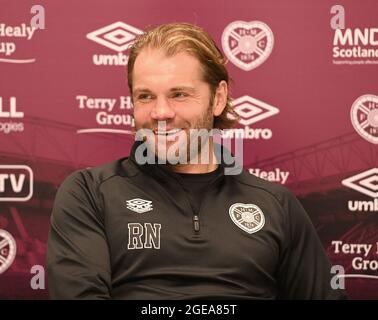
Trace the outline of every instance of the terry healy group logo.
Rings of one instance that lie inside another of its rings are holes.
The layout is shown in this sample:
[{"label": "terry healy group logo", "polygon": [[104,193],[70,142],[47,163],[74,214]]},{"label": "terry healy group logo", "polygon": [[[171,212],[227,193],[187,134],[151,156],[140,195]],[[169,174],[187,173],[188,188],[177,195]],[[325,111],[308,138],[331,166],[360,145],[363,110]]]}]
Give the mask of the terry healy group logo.
[{"label": "terry healy group logo", "polygon": [[368,94],[360,97],[353,103],[351,110],[351,121],[354,128],[359,133],[361,137],[374,144],[378,144],[378,96]]},{"label": "terry healy group logo", "polygon": [[125,51],[131,46],[137,36],[144,32],[128,24],[119,21],[109,25],[96,30],[87,34],[87,38],[99,44],[119,53],[115,55],[93,54],[93,63],[96,65],[110,65],[123,66],[127,65],[128,60],[128,56],[122,53]]},{"label": "terry healy group logo", "polygon": [[378,168],[373,168],[368,170],[348,178],[343,180],[342,183],[345,186],[371,197],[375,200],[368,201],[348,200],[348,210],[353,211],[378,212]]},{"label": "terry healy group logo", "polygon": [[254,124],[260,121],[279,113],[279,109],[264,102],[246,95],[233,100],[232,104],[236,113],[240,116],[239,123],[245,127],[243,128],[236,128],[224,130],[222,137],[226,138],[231,138],[254,139],[271,139],[273,134],[271,129],[265,128],[250,128],[249,124],[250,125]]},{"label": "terry healy group logo", "polygon": [[24,40],[30,41],[34,35],[36,30],[41,29],[45,29],[45,11],[43,6],[39,5],[33,5],[30,10],[30,13],[35,14],[35,15],[31,17],[30,23],[21,23],[17,25],[13,25],[5,23],[0,22],[0,63],[14,63],[18,64],[33,63],[37,59],[30,57],[24,57],[19,54],[19,52],[16,52],[18,47],[23,44]]},{"label": "terry healy group logo", "polygon": [[[363,271],[374,272],[378,270],[378,260],[375,259],[378,255],[378,242],[374,243],[358,242],[358,243],[340,240],[333,240],[328,250],[331,254],[332,253],[336,259],[337,255],[341,255],[344,261],[352,257],[351,266],[353,271]],[[378,279],[378,275],[359,273],[353,273],[351,274],[345,274],[344,277],[347,278],[359,278],[374,279]]]},{"label": "terry healy group logo", "polygon": [[263,170],[259,168],[249,168],[248,171],[249,173],[254,175],[260,178],[265,180],[282,184],[285,184],[287,181],[290,173],[291,172],[282,170],[279,168],[275,168],[272,170]]},{"label": "terry healy group logo", "polygon": [[0,274],[4,273],[11,265],[13,262],[16,256],[16,242],[12,235],[8,232],[4,230],[0,229]]},{"label": "terry healy group logo", "polygon": [[265,23],[258,21],[247,22],[241,21],[234,21],[225,28],[222,37],[222,47],[228,59],[237,67],[245,71],[249,71],[259,66],[268,58],[272,51],[274,42],[273,32],[271,30]]},{"label": "terry healy group logo", "polygon": [[132,129],[134,126],[134,120],[131,114],[126,114],[126,111],[133,109],[130,96],[121,96],[118,98],[102,98],[92,97],[85,95],[77,95],[76,98],[80,112],[92,112],[95,116],[95,127],[77,130],[77,133],[106,133],[129,134],[133,133]]},{"label": "terry healy group logo", "polygon": [[0,202],[25,202],[31,199],[33,195],[33,172],[31,168],[25,165],[0,165]]},{"label": "terry healy group logo", "polygon": [[7,134],[20,132],[24,132],[24,123],[19,120],[24,118],[24,113],[20,111],[17,111],[16,97],[10,97],[9,100],[0,97],[0,134]]}]

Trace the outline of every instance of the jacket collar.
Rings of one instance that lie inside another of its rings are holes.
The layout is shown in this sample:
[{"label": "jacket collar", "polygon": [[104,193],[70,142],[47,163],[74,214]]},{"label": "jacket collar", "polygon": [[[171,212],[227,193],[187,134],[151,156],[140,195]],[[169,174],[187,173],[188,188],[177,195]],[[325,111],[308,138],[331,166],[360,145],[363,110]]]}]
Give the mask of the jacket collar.
[{"label": "jacket collar", "polygon": [[[142,191],[152,195],[158,193],[165,194],[178,209],[185,214],[193,214],[193,208],[184,189],[182,177],[178,174],[169,169],[166,165],[157,163],[157,158],[154,164],[139,164],[136,160],[135,156],[136,150],[143,142],[137,140],[132,147],[130,155],[126,164],[130,173],[132,173],[133,179],[136,183],[136,185],[142,188]],[[221,163],[219,164],[220,168],[217,169],[218,173],[210,183],[211,185],[211,189],[218,189],[224,180],[225,175],[224,174],[227,165],[222,161],[221,152],[227,152],[229,151],[218,144],[214,144],[214,150],[215,154]],[[146,180],[146,175],[154,179],[150,181]],[[137,173],[144,173],[141,175]]]},{"label": "jacket collar", "polygon": [[[129,159],[135,168],[153,177],[159,181],[173,178],[180,181],[181,178],[180,175],[172,171],[167,165],[163,164],[159,164],[156,156],[153,164],[139,164],[136,159],[135,155],[137,148],[143,144],[143,141],[135,141],[131,149],[130,155]],[[230,151],[220,144],[214,143],[214,153],[218,160],[220,168],[218,171],[219,172],[215,179],[222,178],[224,175],[226,168],[230,168],[234,167],[235,161],[231,164],[225,163],[224,158],[226,157],[230,158],[234,158]]]}]

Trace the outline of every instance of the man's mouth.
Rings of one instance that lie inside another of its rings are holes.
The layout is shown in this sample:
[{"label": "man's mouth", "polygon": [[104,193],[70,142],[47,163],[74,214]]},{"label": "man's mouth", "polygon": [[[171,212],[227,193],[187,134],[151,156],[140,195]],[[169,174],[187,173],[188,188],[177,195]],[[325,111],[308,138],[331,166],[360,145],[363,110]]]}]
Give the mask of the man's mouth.
[{"label": "man's mouth", "polygon": [[155,135],[164,136],[173,136],[180,132],[183,129],[175,128],[177,129],[165,130],[153,130],[153,131]]}]

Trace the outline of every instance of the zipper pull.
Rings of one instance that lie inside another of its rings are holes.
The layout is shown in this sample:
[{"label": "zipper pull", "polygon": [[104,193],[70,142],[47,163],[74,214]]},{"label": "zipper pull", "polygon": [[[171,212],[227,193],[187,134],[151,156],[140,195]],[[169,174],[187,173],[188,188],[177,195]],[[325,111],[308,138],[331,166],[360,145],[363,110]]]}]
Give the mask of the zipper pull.
[{"label": "zipper pull", "polygon": [[194,230],[195,232],[199,232],[200,230],[200,226],[199,217],[198,215],[194,215],[193,218],[193,222]]}]

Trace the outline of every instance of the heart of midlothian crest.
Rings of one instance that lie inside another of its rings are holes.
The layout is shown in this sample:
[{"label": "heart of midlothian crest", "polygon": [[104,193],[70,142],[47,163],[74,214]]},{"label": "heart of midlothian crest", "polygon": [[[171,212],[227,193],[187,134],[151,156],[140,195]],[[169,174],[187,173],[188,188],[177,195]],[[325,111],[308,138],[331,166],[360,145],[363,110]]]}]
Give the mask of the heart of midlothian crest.
[{"label": "heart of midlothian crest", "polygon": [[14,239],[11,235],[11,234],[4,230],[0,230],[0,274],[4,273],[11,265],[13,262],[16,256],[16,243]]},{"label": "heart of midlothian crest", "polygon": [[258,21],[247,22],[241,21],[236,21],[229,24],[225,29],[222,35],[222,47],[227,57],[231,62],[242,70],[249,71],[259,66],[268,58],[272,51],[274,42],[273,32],[271,30],[265,23]]},{"label": "heart of midlothian crest", "polygon": [[371,143],[378,144],[378,96],[370,94],[366,94],[358,98],[353,104],[351,110],[351,121],[353,126],[359,135]]},{"label": "heart of midlothian crest", "polygon": [[265,218],[263,213],[261,209],[257,206],[253,204],[236,203],[231,205],[229,209],[229,214],[233,222],[241,229],[245,231],[250,234],[254,233],[260,230],[264,226],[265,222]]}]

